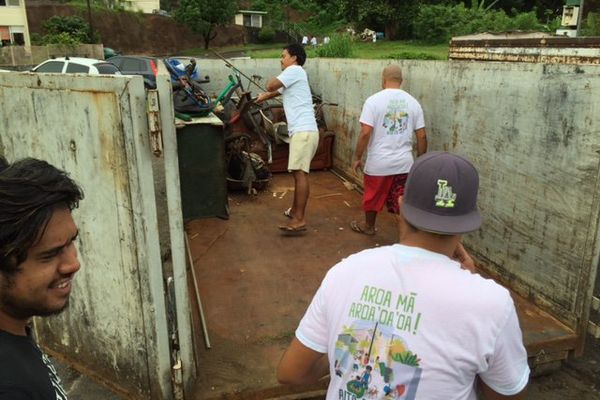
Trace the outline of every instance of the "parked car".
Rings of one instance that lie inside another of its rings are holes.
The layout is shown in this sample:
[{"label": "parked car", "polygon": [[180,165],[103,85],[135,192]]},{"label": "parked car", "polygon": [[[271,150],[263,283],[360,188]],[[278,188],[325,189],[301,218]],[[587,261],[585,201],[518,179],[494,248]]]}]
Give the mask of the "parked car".
[{"label": "parked car", "polygon": [[124,75],[139,75],[143,76],[144,84],[147,89],[156,89],[156,78],[158,71],[158,66],[161,61],[157,58],[142,56],[129,56],[117,55],[108,59],[107,62],[114,64]]},{"label": "parked car", "polygon": [[121,74],[120,70],[115,65],[102,60],[88,58],[72,57],[60,57],[58,58],[50,59],[43,62],[31,70],[31,72],[48,73],[86,73],[95,75],[98,74]]},{"label": "parked car", "polygon": [[120,54],[115,50],[113,49],[108,47],[104,47],[103,50],[104,55],[104,59],[106,60]]}]

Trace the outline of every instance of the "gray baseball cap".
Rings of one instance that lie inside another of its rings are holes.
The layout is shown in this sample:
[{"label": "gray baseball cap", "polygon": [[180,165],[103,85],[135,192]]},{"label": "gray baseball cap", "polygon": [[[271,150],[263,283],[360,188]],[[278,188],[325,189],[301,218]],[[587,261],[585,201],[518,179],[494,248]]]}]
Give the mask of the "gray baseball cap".
[{"label": "gray baseball cap", "polygon": [[411,224],[421,230],[442,234],[452,235],[466,233],[476,230],[481,226],[481,216],[477,208],[477,196],[479,184],[478,174],[474,166],[467,160],[460,156],[445,152],[430,152],[419,157],[413,165],[408,175],[401,210],[403,216]]}]

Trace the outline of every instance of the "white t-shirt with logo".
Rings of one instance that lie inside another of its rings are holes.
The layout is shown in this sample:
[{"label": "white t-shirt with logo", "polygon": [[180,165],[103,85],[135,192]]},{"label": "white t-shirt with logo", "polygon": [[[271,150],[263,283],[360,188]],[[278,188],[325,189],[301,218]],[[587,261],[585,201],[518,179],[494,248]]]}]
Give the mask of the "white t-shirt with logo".
[{"label": "white t-shirt with logo", "polygon": [[494,282],[462,269],[458,263],[443,255],[422,249],[398,244],[364,251],[344,259],[328,272],[295,333],[299,341],[309,348],[329,356],[331,380],[326,400],[420,399],[433,400],[476,399],[474,384],[477,375],[496,392],[506,395],[516,394],[526,386],[530,371],[514,304],[507,290]]},{"label": "white t-shirt with logo", "polygon": [[422,108],[416,99],[402,89],[384,89],[368,98],[364,104],[360,118],[360,122],[374,128],[369,142],[364,170],[366,174],[374,176],[385,176],[408,173],[413,163],[412,149],[414,140],[414,131],[420,129],[425,126]]},{"label": "white t-shirt with logo", "polygon": [[306,131],[313,131],[318,132],[318,129],[313,108],[312,97],[305,70],[300,65],[291,65],[284,70],[277,78],[285,87],[278,89],[282,95],[283,104],[287,122],[289,135],[292,136],[295,132]]}]

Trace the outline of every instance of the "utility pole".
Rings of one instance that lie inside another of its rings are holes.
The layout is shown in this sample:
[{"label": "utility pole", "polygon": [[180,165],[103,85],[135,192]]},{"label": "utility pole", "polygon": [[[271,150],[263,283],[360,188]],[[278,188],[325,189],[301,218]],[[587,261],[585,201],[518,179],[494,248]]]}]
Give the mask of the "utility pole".
[{"label": "utility pole", "polygon": [[577,26],[576,31],[576,37],[579,37],[580,35],[581,23],[583,18],[584,4],[584,0],[580,0],[580,6],[578,14]]},{"label": "utility pole", "polygon": [[88,21],[89,27],[89,42],[90,44],[94,43],[94,33],[92,20],[91,9],[90,0],[86,0],[87,4]]}]

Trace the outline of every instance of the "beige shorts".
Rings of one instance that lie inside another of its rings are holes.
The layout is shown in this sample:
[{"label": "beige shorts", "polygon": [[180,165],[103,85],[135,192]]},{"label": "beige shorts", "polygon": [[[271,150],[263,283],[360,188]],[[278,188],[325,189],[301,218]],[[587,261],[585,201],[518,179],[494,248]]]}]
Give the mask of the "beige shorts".
[{"label": "beige shorts", "polygon": [[288,171],[301,170],[307,173],[310,171],[310,164],[313,158],[316,153],[319,141],[319,134],[315,131],[300,131],[292,134],[289,146],[289,152]]}]

